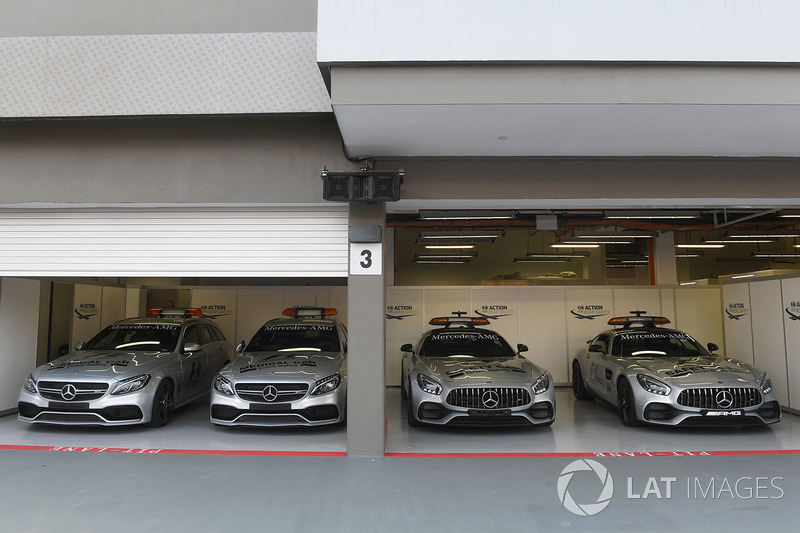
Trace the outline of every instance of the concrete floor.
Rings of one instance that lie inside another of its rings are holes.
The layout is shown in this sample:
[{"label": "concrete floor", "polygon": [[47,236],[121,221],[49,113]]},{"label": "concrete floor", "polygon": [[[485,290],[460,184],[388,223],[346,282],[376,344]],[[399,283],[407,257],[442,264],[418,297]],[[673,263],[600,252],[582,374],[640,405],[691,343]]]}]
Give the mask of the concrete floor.
[{"label": "concrete floor", "polygon": [[[163,429],[93,429],[45,428],[19,423],[14,416],[0,417],[0,444],[7,446],[75,446],[229,451],[223,455],[136,453],[89,453],[0,449],[0,531],[137,531],[156,528],[178,532],[242,530],[275,531],[565,531],[796,531],[795,516],[800,497],[800,475],[798,417],[788,414],[780,424],[757,430],[674,430],[621,427],[610,407],[597,403],[573,402],[568,390],[558,391],[558,421],[550,428],[496,430],[407,428],[397,389],[387,389],[387,452],[401,455],[375,458],[236,455],[236,450],[344,451],[345,429],[240,431],[206,425],[207,408],[201,401],[178,412],[173,424]],[[434,454],[449,453],[552,453],[564,456],[470,457],[442,457]],[[572,500],[597,514],[582,517],[569,511],[562,502]],[[585,507],[600,500],[611,480],[614,493],[602,509]],[[573,470],[578,466],[608,469],[605,486],[592,470]],[[633,452],[670,452],[657,457],[632,457]],[[431,457],[413,457],[408,453],[431,453]],[[717,455],[733,449],[741,454]],[[630,452],[610,457],[607,452]]]}]

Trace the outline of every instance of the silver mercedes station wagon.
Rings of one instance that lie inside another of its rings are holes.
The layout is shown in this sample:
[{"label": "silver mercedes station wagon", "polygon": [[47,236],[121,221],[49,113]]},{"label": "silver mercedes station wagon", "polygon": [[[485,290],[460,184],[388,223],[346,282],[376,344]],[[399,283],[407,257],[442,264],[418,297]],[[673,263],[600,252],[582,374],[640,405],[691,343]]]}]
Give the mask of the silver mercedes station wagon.
[{"label": "silver mercedes station wagon", "polygon": [[33,423],[110,426],[140,424],[163,427],[170,421],[174,409],[208,393],[212,378],[224,365],[235,358],[235,351],[211,319],[201,317],[202,309],[149,309],[147,317],[126,319],[108,326],[89,341],[76,343],[75,351],[36,368],[27,378],[18,398],[18,420]]},{"label": "silver mercedes station wagon", "polygon": [[296,307],[283,310],[284,318],[273,319],[264,324],[248,343],[241,342],[237,348],[241,355],[216,375],[211,392],[210,419],[214,424],[228,426],[315,426],[344,422],[346,414],[347,364],[347,332],[345,326],[334,319],[337,313],[334,308]]},{"label": "silver mercedes station wagon", "polygon": [[496,332],[480,327],[490,324],[485,317],[434,317],[429,324],[437,327],[424,333],[417,343],[403,345],[401,396],[407,401],[408,411],[407,419],[410,426],[433,425],[492,426],[551,425],[555,418],[555,397],[553,380],[550,374],[521,355],[528,347],[518,343],[516,351]]},{"label": "silver mercedes station wagon", "polygon": [[720,348],[711,342],[705,347],[683,331],[662,327],[670,322],[666,317],[644,316],[644,311],[633,311],[632,316],[611,318],[608,323],[618,328],[604,331],[588,342],[588,346],[577,354],[572,363],[572,379],[574,396],[580,400],[598,398],[615,405],[621,421],[626,427],[644,423],[673,426],[682,425],[706,426],[729,425],[737,426],[770,424],[780,421],[781,409],[770,378],[766,372],[739,360],[714,354]]}]

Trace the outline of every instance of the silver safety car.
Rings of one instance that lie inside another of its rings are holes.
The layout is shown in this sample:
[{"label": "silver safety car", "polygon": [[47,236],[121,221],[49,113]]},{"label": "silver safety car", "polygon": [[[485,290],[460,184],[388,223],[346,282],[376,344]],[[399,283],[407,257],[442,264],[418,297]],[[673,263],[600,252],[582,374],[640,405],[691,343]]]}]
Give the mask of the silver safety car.
[{"label": "silver safety car", "polygon": [[346,327],[334,318],[338,312],[333,308],[297,307],[283,310],[284,317],[267,321],[246,345],[243,341],[237,348],[241,356],[220,371],[215,378],[211,392],[210,420],[215,424],[229,426],[312,426],[343,423],[346,415],[347,363],[346,357],[347,335]]},{"label": "silver safety car", "polygon": [[615,405],[621,422],[628,427],[643,422],[653,424],[675,426],[760,425],[778,422],[781,417],[781,409],[770,378],[766,372],[744,362],[713,353],[720,348],[711,342],[705,347],[685,332],[665,327],[670,322],[666,317],[644,316],[644,311],[633,311],[632,316],[611,318],[607,323],[616,327],[598,334],[572,361],[572,383],[575,397],[580,400],[598,398]]},{"label": "silver safety car", "polygon": [[97,425],[110,426],[140,424],[163,426],[169,422],[175,408],[208,393],[212,378],[228,362],[235,358],[235,350],[211,319],[203,318],[200,308],[180,309],[149,309],[147,317],[126,319],[108,326],[90,340],[76,344],[75,351],[36,368],[27,378],[18,398],[18,419],[25,422],[70,425]]},{"label": "silver safety car", "polygon": [[407,418],[409,426],[435,425],[490,426],[549,425],[555,420],[555,399],[553,379],[549,373],[519,354],[529,349],[523,344],[518,344],[516,352],[500,334],[482,327],[489,324],[489,320],[482,317],[465,317],[458,311],[455,317],[435,317],[428,323],[436,327],[424,333],[417,343],[403,345],[401,395],[407,401],[408,413]]}]

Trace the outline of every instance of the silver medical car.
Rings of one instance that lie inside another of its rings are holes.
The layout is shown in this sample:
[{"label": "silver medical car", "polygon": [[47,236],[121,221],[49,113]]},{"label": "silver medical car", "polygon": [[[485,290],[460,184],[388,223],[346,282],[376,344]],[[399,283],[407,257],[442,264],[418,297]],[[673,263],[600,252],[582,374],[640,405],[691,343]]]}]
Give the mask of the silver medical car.
[{"label": "silver medical car", "polygon": [[346,413],[347,363],[346,357],[347,333],[345,326],[333,318],[337,313],[335,308],[297,307],[283,310],[284,318],[274,319],[265,323],[247,344],[243,342],[236,349],[242,354],[229,365],[222,369],[215,378],[211,392],[210,420],[215,424],[229,426],[314,426],[344,422]]},{"label": "silver medical car", "polygon": [[169,422],[175,408],[207,393],[213,376],[237,354],[211,319],[201,317],[201,308],[171,309],[150,309],[147,317],[122,320],[107,327],[86,343],[76,343],[75,351],[36,368],[27,378],[18,398],[18,419],[32,423],[110,426],[140,424],[163,426]]},{"label": "silver medical car", "polygon": [[588,342],[572,362],[572,379],[574,396],[580,400],[598,398],[616,405],[620,421],[628,427],[642,422],[669,426],[686,425],[706,426],[727,425],[741,426],[769,424],[780,421],[781,415],[780,406],[770,378],[766,372],[744,362],[712,353],[720,348],[711,342],[705,348],[689,335],[681,331],[664,327],[670,321],[664,317],[644,316],[644,311],[633,311],[632,316],[611,318],[607,323],[618,328],[604,331]]},{"label": "silver medical car", "polygon": [[529,349],[523,344],[518,344],[516,352],[499,333],[481,327],[489,324],[489,320],[482,317],[435,317],[428,323],[437,327],[424,333],[416,345],[403,344],[401,394],[408,404],[408,425],[419,426],[423,424],[477,426],[551,425],[555,418],[555,398],[553,380],[550,374],[519,354]]}]

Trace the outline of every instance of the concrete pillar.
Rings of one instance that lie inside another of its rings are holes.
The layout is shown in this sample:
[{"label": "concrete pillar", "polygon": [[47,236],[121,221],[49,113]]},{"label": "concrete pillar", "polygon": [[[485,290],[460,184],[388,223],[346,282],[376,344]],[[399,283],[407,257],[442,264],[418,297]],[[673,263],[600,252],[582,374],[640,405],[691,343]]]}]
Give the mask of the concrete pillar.
[{"label": "concrete pillar", "polygon": [[651,277],[651,281],[656,285],[677,285],[677,271],[675,255],[675,243],[674,232],[663,232],[659,236],[652,238],[650,259]]},{"label": "concrete pillar", "polygon": [[349,456],[384,456],[385,446],[385,278],[383,266],[385,255],[384,242],[371,242],[370,230],[379,227],[378,237],[381,241],[385,228],[385,203],[351,202],[349,214],[350,236],[350,269],[348,279],[348,380],[347,448]]}]

